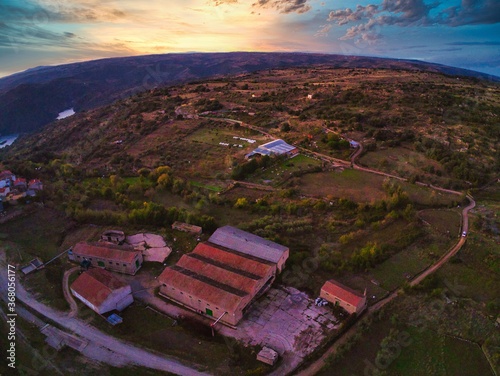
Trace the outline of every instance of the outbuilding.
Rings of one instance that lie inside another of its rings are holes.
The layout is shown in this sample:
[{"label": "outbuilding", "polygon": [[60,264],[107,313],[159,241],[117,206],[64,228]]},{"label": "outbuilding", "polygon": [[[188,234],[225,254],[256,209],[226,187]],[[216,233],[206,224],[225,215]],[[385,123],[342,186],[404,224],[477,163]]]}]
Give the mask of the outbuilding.
[{"label": "outbuilding", "polygon": [[95,243],[79,242],[67,253],[70,260],[80,263],[85,260],[90,261],[91,266],[104,268],[113,271],[134,275],[140,268],[143,262],[142,252],[134,250],[131,246],[122,246],[106,243]]},{"label": "outbuilding", "polygon": [[111,311],[121,311],[133,303],[132,291],[130,286],[106,270],[98,268],[92,268],[87,271],[83,272],[72,284],[70,288],[72,294],[97,313],[101,315]]},{"label": "outbuilding", "polygon": [[332,279],[324,283],[321,289],[320,297],[336,305],[338,305],[345,309],[350,314],[356,313],[357,314],[361,313],[367,306],[366,299],[366,291],[362,294]]}]

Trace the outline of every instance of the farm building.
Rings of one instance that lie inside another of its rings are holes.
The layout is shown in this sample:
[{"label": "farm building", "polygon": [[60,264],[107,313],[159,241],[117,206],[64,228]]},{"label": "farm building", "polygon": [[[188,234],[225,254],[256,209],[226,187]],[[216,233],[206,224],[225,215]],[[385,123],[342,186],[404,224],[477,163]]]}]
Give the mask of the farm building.
[{"label": "farm building", "polygon": [[123,231],[115,230],[109,230],[104,232],[101,236],[101,240],[118,244],[122,245],[125,240],[125,235]]},{"label": "farm building", "polygon": [[198,243],[192,253],[183,255],[177,264],[166,268],[159,277],[161,295],[203,315],[216,319],[221,317],[221,322],[231,325],[237,325],[252,302],[270,287],[275,278],[276,272],[276,264],[259,258],[208,242]]},{"label": "farm building", "polygon": [[70,260],[80,263],[84,260],[90,260],[91,266],[104,268],[113,271],[134,275],[142,265],[143,261],[143,257],[141,251],[135,251],[132,247],[101,243],[95,243],[79,242],[67,253]]},{"label": "farm building", "polygon": [[326,282],[321,288],[320,297],[336,305],[339,305],[343,308],[350,314],[356,313],[359,314],[366,308],[366,289],[364,295],[332,279]]},{"label": "farm building", "polygon": [[289,256],[289,248],[258,236],[244,231],[231,226],[225,226],[216,230],[213,235],[209,238],[209,242],[264,260],[272,262],[277,266],[278,273],[280,273],[284,267],[284,265]]},{"label": "farm building", "polygon": [[172,224],[172,229],[179,230],[179,231],[188,232],[196,235],[200,235],[202,232],[202,227],[176,221]]},{"label": "farm building", "polygon": [[297,147],[288,144],[281,139],[277,139],[279,140],[274,140],[265,144],[261,145],[251,152],[244,157],[248,159],[252,157],[257,154],[262,155],[285,155],[292,156],[298,153]]},{"label": "farm building", "polygon": [[106,270],[98,268],[92,268],[79,276],[72,284],[70,288],[72,294],[93,310],[99,314],[103,314],[114,310],[121,311],[133,302],[131,287]]},{"label": "farm building", "polygon": [[9,186],[16,180],[16,176],[10,171],[9,170],[5,170],[1,172],[0,173],[0,188],[8,187]]}]

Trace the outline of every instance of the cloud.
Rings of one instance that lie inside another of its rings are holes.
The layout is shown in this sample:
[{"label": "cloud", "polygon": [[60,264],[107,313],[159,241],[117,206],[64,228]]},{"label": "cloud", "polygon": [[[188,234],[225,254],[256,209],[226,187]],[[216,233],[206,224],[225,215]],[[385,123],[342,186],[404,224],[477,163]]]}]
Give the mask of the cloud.
[{"label": "cloud", "polygon": [[[382,34],[375,29],[380,29],[385,26],[397,26],[401,27],[443,25],[455,27],[472,24],[491,24],[500,22],[500,7],[497,0],[462,0],[460,5],[437,10],[442,5],[438,2],[427,2],[423,0],[383,0],[381,4],[372,4],[365,6],[359,5],[354,9],[349,8],[330,11],[326,21],[342,26],[357,22],[359,23],[348,28],[345,34],[338,39],[344,40],[353,39],[357,41],[376,41]],[[435,14],[431,15],[433,9]],[[317,35],[322,35],[319,31]]]},{"label": "cloud", "polygon": [[458,46],[496,46],[500,45],[500,41],[487,41],[483,42],[453,42],[447,43],[447,45]]},{"label": "cloud", "polygon": [[310,0],[258,0],[257,2],[252,4],[252,7],[270,8],[274,8],[278,10],[282,13],[288,14],[289,13],[298,13],[300,14],[305,13],[312,9],[308,2]]},{"label": "cloud", "polygon": [[218,6],[224,4],[233,4],[238,3],[238,0],[211,0],[210,3],[211,3],[215,6]]},{"label": "cloud", "polygon": [[462,0],[459,6],[450,7],[444,10],[440,16],[441,22],[452,26],[458,26],[480,24],[494,24],[500,22],[500,7],[497,0]]}]

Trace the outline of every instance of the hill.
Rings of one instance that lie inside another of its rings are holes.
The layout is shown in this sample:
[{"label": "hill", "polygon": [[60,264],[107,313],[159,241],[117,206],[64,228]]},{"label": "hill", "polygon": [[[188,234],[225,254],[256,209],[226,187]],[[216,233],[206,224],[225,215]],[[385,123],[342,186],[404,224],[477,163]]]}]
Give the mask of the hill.
[{"label": "hill", "polygon": [[60,112],[72,107],[78,112],[96,108],[145,90],[213,77],[245,73],[278,68],[323,65],[336,68],[373,68],[419,70],[442,73],[455,76],[466,76],[492,80],[497,78],[476,72],[441,65],[409,60],[395,60],[369,57],[292,53],[258,53],[236,52],[234,53],[201,53],[154,55],[134,57],[114,58],[56,66],[40,67],[0,79],[0,134],[33,132],[54,120]]}]

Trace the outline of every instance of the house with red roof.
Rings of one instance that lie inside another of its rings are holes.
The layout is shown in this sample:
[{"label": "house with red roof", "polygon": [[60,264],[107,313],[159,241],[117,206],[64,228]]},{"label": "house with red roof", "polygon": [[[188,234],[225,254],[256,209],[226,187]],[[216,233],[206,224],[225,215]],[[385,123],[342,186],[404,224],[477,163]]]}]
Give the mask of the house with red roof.
[{"label": "house with red roof", "polygon": [[14,181],[13,186],[13,187],[19,191],[23,192],[26,191],[28,186],[25,178],[18,178]]},{"label": "house with red roof", "polygon": [[357,314],[361,313],[367,306],[366,299],[366,291],[362,294],[332,279],[324,283],[321,289],[320,297],[330,302],[343,308],[350,314],[356,313]]},{"label": "house with red roof", "polygon": [[43,183],[38,179],[34,179],[29,182],[29,184],[28,189],[37,191],[38,190],[43,190]]},{"label": "house with red roof", "polygon": [[116,245],[108,243],[96,243],[78,242],[68,253],[68,258],[72,261],[80,263],[85,260],[90,261],[90,265],[94,267],[100,267],[112,271],[134,275],[140,268],[143,262],[143,257],[141,251],[136,251],[133,247]]},{"label": "house with red roof", "polygon": [[106,270],[98,268],[93,268],[82,273],[72,284],[70,288],[72,294],[97,313],[101,315],[111,311],[121,311],[134,302],[130,286]]},{"label": "house with red roof", "polygon": [[1,172],[0,173],[0,188],[2,188],[10,186],[12,183],[12,182],[16,180],[16,176],[10,171],[9,170],[5,170]]}]

